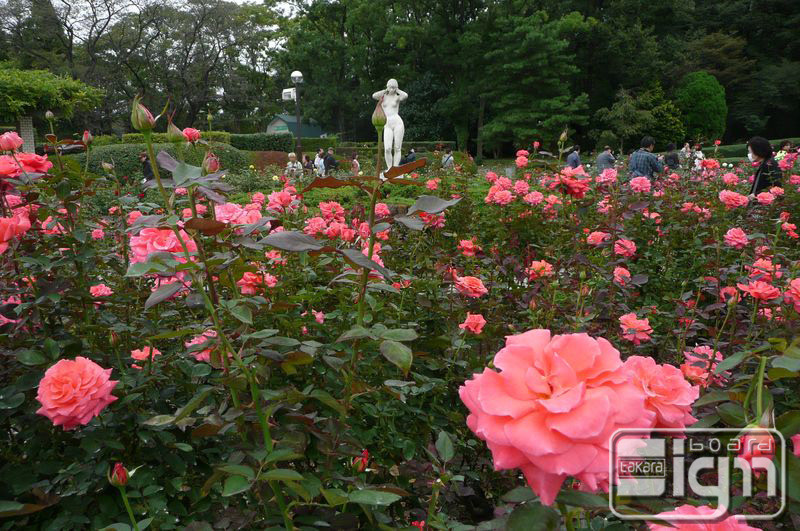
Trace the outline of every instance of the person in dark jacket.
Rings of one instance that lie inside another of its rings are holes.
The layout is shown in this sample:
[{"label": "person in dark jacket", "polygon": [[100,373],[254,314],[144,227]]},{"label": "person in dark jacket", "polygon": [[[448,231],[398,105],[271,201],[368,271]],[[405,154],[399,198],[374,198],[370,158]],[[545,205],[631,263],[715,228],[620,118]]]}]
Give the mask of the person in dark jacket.
[{"label": "person in dark jacket", "polygon": [[143,177],[142,184],[155,178],[148,156],[147,151],[142,151],[139,155],[139,159],[142,165],[142,171]]},{"label": "person in dark jacket", "polygon": [[653,173],[660,173],[664,171],[664,166],[657,156],[652,153],[655,146],[655,140],[650,136],[645,136],[640,143],[641,148],[633,153],[629,160],[629,172],[631,177],[643,176],[649,178],[653,178]]},{"label": "person in dark jacket", "polygon": [[752,199],[762,191],[775,186],[781,186],[783,175],[778,164],[774,158],[772,148],[768,140],[762,137],[757,136],[750,139],[748,143],[748,157],[751,162],[760,164],[755,173],[749,196]]},{"label": "person in dark jacket", "polygon": [[612,152],[612,148],[606,145],[601,153],[597,156],[596,161],[596,168],[599,173],[607,169],[615,168],[614,167],[616,160]]},{"label": "person in dark jacket", "polygon": [[664,164],[671,169],[675,170],[680,168],[680,161],[678,153],[676,150],[676,146],[674,143],[670,143],[667,147],[667,152],[664,156]]},{"label": "person in dark jacket", "polygon": [[574,169],[579,167],[581,165],[580,152],[580,147],[578,144],[574,144],[572,152],[568,156],[566,160],[567,165]]},{"label": "person in dark jacket", "polygon": [[327,152],[327,154],[324,158],[324,165],[326,174],[329,175],[336,169],[340,166],[334,155],[334,148],[330,147]]}]

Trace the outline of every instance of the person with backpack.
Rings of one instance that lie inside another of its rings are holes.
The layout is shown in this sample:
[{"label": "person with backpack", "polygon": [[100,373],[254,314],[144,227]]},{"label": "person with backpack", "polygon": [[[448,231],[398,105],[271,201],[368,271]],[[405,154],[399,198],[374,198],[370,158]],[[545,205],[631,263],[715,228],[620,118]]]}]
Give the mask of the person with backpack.
[{"label": "person with backpack", "polygon": [[445,154],[442,159],[442,168],[445,169],[454,167],[454,159],[452,153],[452,149],[448,148],[445,150]]}]

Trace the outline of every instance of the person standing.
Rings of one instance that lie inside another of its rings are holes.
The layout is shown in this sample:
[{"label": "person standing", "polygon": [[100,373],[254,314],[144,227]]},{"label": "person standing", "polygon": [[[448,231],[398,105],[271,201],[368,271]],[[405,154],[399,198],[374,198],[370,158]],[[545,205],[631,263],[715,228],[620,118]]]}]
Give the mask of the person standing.
[{"label": "person standing", "polygon": [[289,160],[286,167],[285,171],[286,177],[292,180],[302,177],[303,173],[303,169],[301,163],[297,160],[297,156],[294,152],[290,152],[288,156]]},{"label": "person standing", "polygon": [[653,137],[649,136],[645,136],[640,143],[641,147],[631,155],[629,162],[629,172],[631,177],[636,177],[643,176],[648,178],[652,178],[654,173],[659,173],[664,171],[664,167],[662,163],[652,152],[655,145],[655,141]]},{"label": "person standing", "polygon": [[755,174],[749,195],[750,200],[754,198],[763,190],[776,186],[780,186],[782,181],[783,175],[778,164],[773,155],[772,148],[768,140],[762,137],[757,136],[750,139],[748,143],[748,159],[753,163],[759,164]]},{"label": "person standing", "polygon": [[142,184],[155,178],[146,150],[139,153],[139,159],[142,166],[142,176],[143,174]]},{"label": "person standing", "polygon": [[614,167],[616,160],[613,154],[610,146],[604,146],[603,151],[598,155],[596,159],[596,163],[597,171],[600,172],[604,171],[606,169],[610,169]]},{"label": "person standing", "polygon": [[340,166],[334,155],[334,147],[329,147],[326,155],[324,159],[324,174],[329,175]]},{"label": "person standing", "polygon": [[454,159],[452,153],[452,149],[448,147],[445,151],[445,154],[442,159],[442,168],[445,169],[450,168],[454,166]]},{"label": "person standing", "polygon": [[566,160],[567,165],[574,169],[579,167],[581,165],[580,154],[580,144],[574,144],[572,152],[568,156]]},{"label": "person standing", "polygon": [[693,154],[694,167],[695,171],[702,171],[702,161],[705,160],[705,156],[702,150],[702,145],[696,144]]},{"label": "person standing", "polygon": [[318,148],[314,161],[314,167],[317,175],[321,177],[325,175],[324,155],[324,151],[322,148]]},{"label": "person standing", "polygon": [[673,170],[680,169],[681,165],[679,156],[674,143],[670,143],[667,147],[667,152],[664,156],[664,164],[669,168]]},{"label": "person standing", "polygon": [[360,171],[361,171],[360,164],[358,160],[358,154],[359,153],[355,152],[352,154],[351,167],[351,171],[352,175],[356,176],[359,175]]}]

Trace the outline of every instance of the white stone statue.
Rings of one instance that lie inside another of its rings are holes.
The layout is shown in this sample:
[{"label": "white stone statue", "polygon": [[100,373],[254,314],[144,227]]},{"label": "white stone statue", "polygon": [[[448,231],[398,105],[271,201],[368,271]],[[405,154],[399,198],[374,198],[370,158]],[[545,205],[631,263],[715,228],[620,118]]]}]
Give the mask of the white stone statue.
[{"label": "white stone statue", "polygon": [[404,135],[404,124],[399,114],[399,103],[407,99],[408,94],[398,88],[398,83],[395,79],[391,79],[387,82],[386,89],[380,90],[373,94],[373,99],[378,100],[382,100],[381,106],[387,118],[386,124],[384,128],[384,152],[387,169],[400,165],[402,144]]}]

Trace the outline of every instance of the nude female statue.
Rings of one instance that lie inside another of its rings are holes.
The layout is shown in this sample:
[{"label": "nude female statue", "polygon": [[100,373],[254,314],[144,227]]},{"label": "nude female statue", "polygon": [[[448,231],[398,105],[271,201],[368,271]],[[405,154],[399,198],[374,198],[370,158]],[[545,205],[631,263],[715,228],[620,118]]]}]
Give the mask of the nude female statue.
[{"label": "nude female statue", "polygon": [[398,83],[395,79],[391,79],[387,82],[386,89],[380,90],[374,93],[372,97],[376,100],[382,100],[381,105],[384,112],[387,118],[386,126],[384,128],[384,152],[387,169],[393,166],[399,166],[401,158],[401,150],[404,134],[404,124],[399,114],[399,104],[407,99],[408,94],[398,88]]}]

